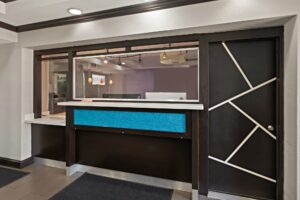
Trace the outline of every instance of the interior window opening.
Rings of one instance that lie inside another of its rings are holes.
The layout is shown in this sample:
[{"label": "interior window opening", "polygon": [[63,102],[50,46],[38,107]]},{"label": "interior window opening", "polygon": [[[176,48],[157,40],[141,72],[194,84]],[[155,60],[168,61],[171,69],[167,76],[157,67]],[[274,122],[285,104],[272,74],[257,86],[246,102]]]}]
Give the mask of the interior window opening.
[{"label": "interior window opening", "polygon": [[41,69],[42,75],[42,113],[42,117],[59,118],[65,118],[66,114],[65,111],[65,107],[60,106],[56,105],[60,102],[64,102],[67,101],[67,90],[68,68],[68,59],[51,59],[49,60],[43,60],[41,64],[42,70]]},{"label": "interior window opening", "polygon": [[116,100],[127,101],[152,101],[195,102],[199,101],[198,87],[199,79],[199,55],[198,48],[184,48],[182,49],[168,49],[156,51],[140,52],[117,54],[111,54],[94,56],[80,57],[74,58],[74,64],[73,95],[75,100],[97,100],[112,101]]}]

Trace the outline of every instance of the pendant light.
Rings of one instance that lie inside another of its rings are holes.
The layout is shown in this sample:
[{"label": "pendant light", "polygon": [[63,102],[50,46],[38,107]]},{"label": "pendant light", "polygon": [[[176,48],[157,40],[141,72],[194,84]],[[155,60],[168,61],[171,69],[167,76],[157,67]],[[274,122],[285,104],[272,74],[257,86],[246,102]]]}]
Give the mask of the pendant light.
[{"label": "pendant light", "polygon": [[93,81],[92,74],[91,75],[91,70],[89,68],[88,77],[88,83],[91,85]]},{"label": "pendant light", "polygon": [[105,56],[104,63],[107,64],[108,64],[107,56],[106,58]]}]

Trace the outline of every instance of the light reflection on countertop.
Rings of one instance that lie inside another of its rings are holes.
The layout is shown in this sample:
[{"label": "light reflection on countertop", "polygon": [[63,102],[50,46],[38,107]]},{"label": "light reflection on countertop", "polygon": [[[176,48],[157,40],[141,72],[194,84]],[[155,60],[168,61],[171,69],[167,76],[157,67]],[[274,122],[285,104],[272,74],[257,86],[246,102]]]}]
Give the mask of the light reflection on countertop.
[{"label": "light reflection on countertop", "polygon": [[49,116],[45,116],[45,117],[35,119],[33,118],[28,118],[26,119],[25,117],[25,123],[32,124],[48,125],[59,126],[66,126],[66,120],[65,118],[57,117],[57,118]]},{"label": "light reflection on countertop", "polygon": [[143,103],[137,102],[139,103],[127,102],[89,102],[75,101],[72,101],[68,102],[61,102],[57,104],[60,106],[64,106],[85,107],[98,107],[119,108],[134,108],[155,109],[163,109],[182,110],[204,110],[204,108],[203,104],[191,103]]}]

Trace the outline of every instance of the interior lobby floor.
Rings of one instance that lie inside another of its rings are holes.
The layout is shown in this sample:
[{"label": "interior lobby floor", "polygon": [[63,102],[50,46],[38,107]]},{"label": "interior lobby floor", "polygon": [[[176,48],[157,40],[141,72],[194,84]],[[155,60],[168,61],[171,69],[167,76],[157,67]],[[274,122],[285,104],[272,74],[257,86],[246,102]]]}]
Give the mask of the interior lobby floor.
[{"label": "interior lobby floor", "polygon": [[[81,176],[84,173],[77,173],[70,177],[65,175],[65,170],[61,169],[44,166],[36,164],[27,167],[21,170],[30,173],[30,174],[4,187],[0,189],[0,200],[47,200],[68,185]],[[173,195],[172,200],[187,200],[191,199],[189,193],[177,191],[174,191]]]}]

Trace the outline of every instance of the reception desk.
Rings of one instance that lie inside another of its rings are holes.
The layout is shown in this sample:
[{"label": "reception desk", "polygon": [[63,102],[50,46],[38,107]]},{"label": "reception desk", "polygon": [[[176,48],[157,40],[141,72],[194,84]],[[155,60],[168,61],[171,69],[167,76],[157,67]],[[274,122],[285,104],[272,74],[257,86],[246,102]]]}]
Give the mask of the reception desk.
[{"label": "reception desk", "polygon": [[97,168],[129,173],[192,184],[193,190],[198,196],[199,184],[199,144],[200,122],[199,115],[203,109],[203,104],[183,104],[151,103],[127,103],[117,102],[113,103],[105,102],[65,102],[58,105],[62,106],[66,106],[67,113],[66,128],[67,135],[66,140],[67,145],[66,160],[67,167],[73,172],[72,168],[77,165],[90,166]]}]

